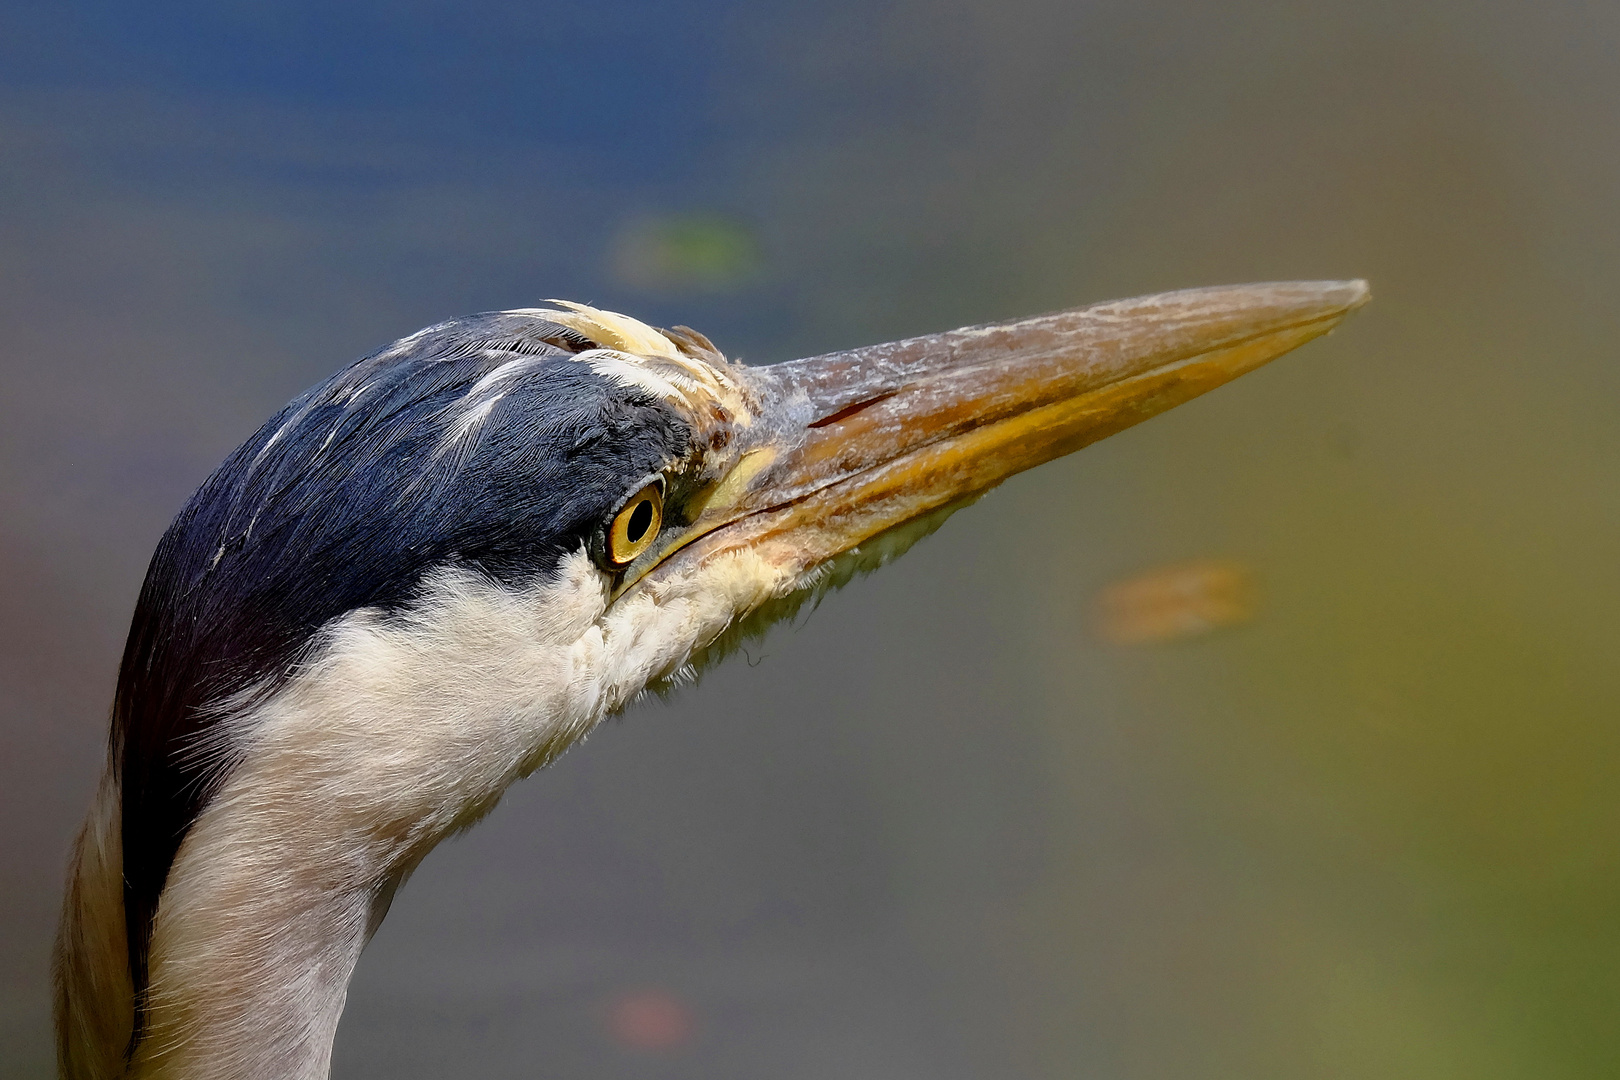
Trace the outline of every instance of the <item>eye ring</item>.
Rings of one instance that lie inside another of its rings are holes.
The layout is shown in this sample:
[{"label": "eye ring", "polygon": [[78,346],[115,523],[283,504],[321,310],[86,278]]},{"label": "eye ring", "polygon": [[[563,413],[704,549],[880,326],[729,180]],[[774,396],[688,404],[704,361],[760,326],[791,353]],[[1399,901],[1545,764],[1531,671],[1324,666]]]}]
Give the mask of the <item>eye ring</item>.
[{"label": "eye ring", "polygon": [[606,559],[615,568],[626,566],[650,547],[658,536],[662,523],[663,499],[662,484],[654,482],[647,485],[630,498],[616,514],[606,530]]}]

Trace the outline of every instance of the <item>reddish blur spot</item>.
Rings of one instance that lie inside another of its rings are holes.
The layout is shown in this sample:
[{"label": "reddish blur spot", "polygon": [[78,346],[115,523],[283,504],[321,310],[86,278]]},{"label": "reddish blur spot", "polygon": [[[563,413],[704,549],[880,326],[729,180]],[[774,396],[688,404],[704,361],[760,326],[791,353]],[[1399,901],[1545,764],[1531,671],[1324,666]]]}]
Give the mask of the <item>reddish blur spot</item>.
[{"label": "reddish blur spot", "polygon": [[666,1052],[681,1047],[690,1040],[694,1026],[692,1012],[677,998],[663,990],[642,990],[624,994],[613,1002],[609,1016],[609,1027],[612,1035],[620,1043],[633,1049],[650,1052]]},{"label": "reddish blur spot", "polygon": [[1252,575],[1244,565],[1228,560],[1203,559],[1163,566],[1107,587],[1099,595],[1096,609],[1098,630],[1103,638],[1121,644],[1145,644],[1162,643],[1196,636],[1253,620],[1259,599]]}]

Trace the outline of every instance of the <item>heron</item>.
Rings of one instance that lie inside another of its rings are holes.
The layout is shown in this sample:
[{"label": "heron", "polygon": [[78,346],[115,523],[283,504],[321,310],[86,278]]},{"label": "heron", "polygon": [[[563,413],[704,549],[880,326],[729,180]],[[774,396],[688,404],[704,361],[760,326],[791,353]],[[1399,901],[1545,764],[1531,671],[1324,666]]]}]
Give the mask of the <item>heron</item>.
[{"label": "heron", "polygon": [[1364,281],[1268,283],[1163,293],[757,367],[729,360],[705,335],[563,300],[441,322],[392,342],[293,400],[229,456],[186,503],[157,546],[135,608],[112,705],[107,764],[73,851],[53,964],[60,1075],[71,1080],[314,1080],[326,1076],[351,974],[398,889],[435,845],[487,815],[506,791],[642,695],[685,683],[810,600],[891,559],[1002,481],[1188,400],[1327,332],[1369,297]]}]

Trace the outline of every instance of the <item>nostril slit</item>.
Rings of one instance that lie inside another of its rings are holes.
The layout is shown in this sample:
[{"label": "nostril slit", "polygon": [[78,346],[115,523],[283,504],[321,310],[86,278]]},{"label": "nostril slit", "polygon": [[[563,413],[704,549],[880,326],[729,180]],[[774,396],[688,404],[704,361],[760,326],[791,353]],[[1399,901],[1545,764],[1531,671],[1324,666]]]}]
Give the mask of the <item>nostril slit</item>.
[{"label": "nostril slit", "polygon": [[864,410],[896,395],[899,390],[891,390],[873,397],[850,404],[828,415],[811,422],[807,427],[814,428],[819,428],[839,422]]}]

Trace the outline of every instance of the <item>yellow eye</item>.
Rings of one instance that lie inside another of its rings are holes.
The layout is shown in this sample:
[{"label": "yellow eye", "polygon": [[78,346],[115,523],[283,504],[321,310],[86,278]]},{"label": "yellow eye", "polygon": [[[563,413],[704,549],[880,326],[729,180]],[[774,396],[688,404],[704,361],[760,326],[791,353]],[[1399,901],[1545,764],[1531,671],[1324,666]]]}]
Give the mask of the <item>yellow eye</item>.
[{"label": "yellow eye", "polygon": [[629,500],[613,519],[607,533],[606,553],[608,561],[615,566],[627,565],[650,547],[660,531],[662,519],[662,490],[658,484],[649,484]]}]

